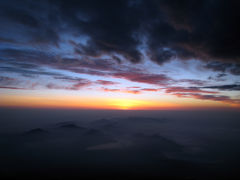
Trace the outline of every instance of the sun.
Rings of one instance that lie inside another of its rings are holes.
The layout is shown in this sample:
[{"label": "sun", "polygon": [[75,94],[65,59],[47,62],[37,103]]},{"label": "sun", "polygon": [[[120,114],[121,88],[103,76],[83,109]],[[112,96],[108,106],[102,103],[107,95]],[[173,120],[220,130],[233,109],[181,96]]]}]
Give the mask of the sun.
[{"label": "sun", "polygon": [[134,105],[130,102],[128,101],[123,101],[118,104],[119,108],[124,110],[131,109],[131,107]]},{"label": "sun", "polygon": [[136,100],[122,99],[116,99],[118,100],[113,100],[115,101],[111,104],[117,109],[126,110],[133,109],[137,108],[140,104],[140,102]]}]

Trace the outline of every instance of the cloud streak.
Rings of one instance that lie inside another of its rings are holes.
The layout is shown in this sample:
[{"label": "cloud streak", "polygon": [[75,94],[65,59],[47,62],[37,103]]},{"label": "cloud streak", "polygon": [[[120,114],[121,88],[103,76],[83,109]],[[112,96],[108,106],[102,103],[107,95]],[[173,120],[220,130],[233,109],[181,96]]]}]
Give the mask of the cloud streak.
[{"label": "cloud streak", "polygon": [[19,90],[26,90],[26,88],[14,87],[4,86],[0,86],[0,89],[6,89]]},{"label": "cloud streak", "polygon": [[173,93],[172,95],[176,96],[180,98],[192,98],[200,100],[205,100],[216,101],[230,104],[234,104],[239,105],[240,103],[240,99],[233,99],[228,96],[220,95],[211,95],[207,94],[206,96],[206,94],[202,95],[204,94],[192,93]]},{"label": "cloud streak", "polygon": [[66,85],[64,86],[52,83],[49,83],[45,86],[49,89],[57,89],[72,90],[79,90],[83,88],[84,87],[92,85],[92,82],[86,79],[78,79],[77,82],[74,83],[70,85],[66,86]]},{"label": "cloud streak", "polygon": [[236,84],[229,84],[231,85],[227,85],[215,86],[211,86],[201,87],[203,88],[212,89],[216,89],[226,91],[239,91],[240,89],[240,85]]},{"label": "cloud streak", "polygon": [[108,85],[114,85],[119,84],[119,83],[111,81],[102,80],[98,80],[97,79],[96,84],[107,86]]},{"label": "cloud streak", "polygon": [[184,88],[186,87],[167,87],[165,91],[167,93],[177,93],[175,92],[179,93],[177,92],[184,93],[205,93],[212,94],[216,94],[219,92],[213,91],[208,91],[202,90],[198,88],[194,87]]},{"label": "cloud streak", "polygon": [[101,89],[105,92],[116,92],[125,93],[136,94],[140,94],[146,92],[156,92],[160,90],[161,89],[146,88],[142,88],[134,89],[130,88],[122,89],[113,89],[107,88],[103,88]]}]

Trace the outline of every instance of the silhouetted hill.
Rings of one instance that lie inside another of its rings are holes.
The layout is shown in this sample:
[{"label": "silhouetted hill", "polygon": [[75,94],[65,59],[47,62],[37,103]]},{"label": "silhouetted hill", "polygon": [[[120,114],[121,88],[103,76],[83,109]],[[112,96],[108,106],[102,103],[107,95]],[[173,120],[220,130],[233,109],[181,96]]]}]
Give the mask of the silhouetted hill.
[{"label": "silhouetted hill", "polygon": [[24,133],[26,135],[38,135],[47,133],[48,131],[45,130],[41,128],[34,128],[36,129],[32,129]]}]

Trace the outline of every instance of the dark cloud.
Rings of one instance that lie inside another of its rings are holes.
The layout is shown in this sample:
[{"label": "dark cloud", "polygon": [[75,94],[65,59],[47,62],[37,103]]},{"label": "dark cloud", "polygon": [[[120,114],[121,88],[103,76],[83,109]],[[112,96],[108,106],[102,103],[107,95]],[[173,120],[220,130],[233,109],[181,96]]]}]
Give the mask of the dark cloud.
[{"label": "dark cloud", "polygon": [[14,87],[4,86],[0,86],[0,89],[7,89],[20,90],[26,90],[26,88]]},{"label": "dark cloud", "polygon": [[227,96],[223,96],[222,94],[222,96],[208,95],[196,94],[192,94],[192,97],[197,99],[208,100],[219,101],[231,103],[238,104],[240,103],[239,99],[231,99],[231,98]]},{"label": "dark cloud", "polygon": [[[1,14],[1,26],[4,27],[1,32],[8,33],[7,31],[15,31],[15,34],[10,38],[15,38],[16,42],[28,43],[34,45],[42,45],[46,46],[53,45],[57,47],[60,39],[58,30],[59,31],[60,27],[56,23],[59,16],[56,13],[56,8],[46,1],[38,2],[28,1],[24,1],[20,2],[18,1],[12,0],[8,2],[1,2],[0,7],[1,11],[0,16]],[[19,36],[23,36],[20,39]]]},{"label": "dark cloud", "polygon": [[132,86],[127,88],[131,89],[131,88],[135,89],[142,88],[138,86]]},{"label": "dark cloud", "polygon": [[7,49],[2,49],[0,52],[0,56],[4,57],[3,62],[7,63],[11,66],[0,67],[3,71],[14,72],[23,74],[28,75],[37,75],[35,74],[44,75],[49,75],[56,76],[61,74],[48,71],[50,72],[45,72],[39,68],[43,66],[51,67],[57,69],[66,70],[74,72],[83,74],[98,75],[102,76],[106,74],[100,71],[118,70],[114,67],[114,63],[106,59],[100,59],[94,60],[86,58],[78,58],[80,59],[72,58],[65,58],[60,57],[53,53],[49,53],[48,51],[34,50],[29,50]]},{"label": "dark cloud", "polygon": [[240,64],[238,63],[229,63],[217,61],[211,61],[213,62],[208,62],[206,66],[204,67],[207,69],[213,70],[213,71],[225,73],[225,72],[230,73],[234,75],[240,75]]},{"label": "dark cloud", "polygon": [[159,89],[149,88],[144,88],[140,90],[143,91],[155,92],[159,91]]},{"label": "dark cloud", "polygon": [[78,79],[78,81],[72,84],[67,86],[68,85],[60,85],[53,83],[49,83],[45,86],[49,89],[57,89],[72,90],[79,90],[83,88],[84,87],[89,86],[93,83],[92,82],[86,79]]},{"label": "dark cloud", "polygon": [[32,76],[36,75],[40,75],[55,76],[60,75],[59,73],[51,72],[47,72],[43,70],[42,71],[40,70],[35,70],[23,69],[15,67],[0,67],[0,70],[3,72],[18,73],[24,76],[34,77]]},{"label": "dark cloud", "polygon": [[108,92],[118,92],[122,90],[119,89],[112,89],[106,88],[102,88],[103,91]]},{"label": "dark cloud", "polygon": [[115,63],[110,61],[108,60],[110,59],[90,59],[86,58],[80,59],[64,58],[60,60],[61,62],[61,64],[56,64],[57,66],[62,67],[68,69],[66,68],[71,68],[75,67],[75,68],[79,67],[84,68],[88,68],[94,70],[108,71],[112,70],[116,70],[118,69],[114,67]]},{"label": "dark cloud", "polygon": [[240,75],[240,64],[238,63],[239,64],[235,64],[230,70],[230,72],[234,75]]},{"label": "dark cloud", "polygon": [[111,81],[102,80],[98,80],[97,79],[96,84],[105,85],[114,85],[119,84],[119,83]]},{"label": "dark cloud", "polygon": [[160,49],[148,51],[150,52],[148,54],[151,59],[152,60],[158,64],[161,64],[159,65],[163,64],[163,63],[175,58],[176,58],[176,53],[172,51],[168,50],[163,50],[165,49],[161,48]]},{"label": "dark cloud", "polygon": [[181,93],[176,93],[172,94],[174,95],[181,98],[192,98],[201,100],[205,100],[218,101],[227,103],[232,104],[240,104],[240,99],[233,99],[228,96],[220,95],[208,95],[196,93],[183,93],[179,92]]},{"label": "dark cloud", "polygon": [[141,53],[135,48],[139,45],[139,40],[133,37],[133,33],[138,29],[139,25],[139,20],[137,10],[130,9],[128,5],[128,1],[120,1],[116,2],[106,1],[101,2],[97,1],[58,1],[58,6],[64,19],[69,22],[71,27],[79,29],[83,33],[89,36],[90,38],[87,45],[83,46],[79,44],[75,47],[78,53],[92,56],[96,56],[105,53],[118,53],[125,57],[133,62],[138,62],[141,58]]},{"label": "dark cloud", "polygon": [[68,76],[64,75],[60,75],[60,76],[53,77],[56,79],[65,81],[74,82],[78,82],[86,80],[82,78]]},{"label": "dark cloud", "polygon": [[0,83],[5,83],[3,84],[7,83],[8,84],[16,80],[15,78],[12,78],[4,76],[0,76]]},{"label": "dark cloud", "polygon": [[3,76],[0,76],[0,88],[3,89],[26,89],[22,87],[19,80],[15,78]]},{"label": "dark cloud", "polygon": [[182,80],[178,80],[178,82],[186,82],[190,84],[195,85],[201,86],[207,83],[207,81],[200,80],[194,79],[180,79]]},{"label": "dark cloud", "polygon": [[50,83],[45,86],[49,89],[64,89],[67,87],[60,86],[56,84]]},{"label": "dark cloud", "polygon": [[16,66],[22,63],[28,64],[43,65],[51,65],[51,64],[59,62],[60,58],[59,60],[53,53],[47,51],[35,50],[19,49],[7,48],[5,49],[1,49],[0,52],[0,57],[5,60],[6,60],[10,63],[16,65]]},{"label": "dark cloud", "polygon": [[209,86],[203,87],[201,88],[215,89],[222,90],[235,91],[239,91],[240,89],[240,85],[236,84],[229,84],[231,85],[227,85],[215,86]]},{"label": "dark cloud", "polygon": [[139,94],[145,92],[156,92],[160,90],[160,89],[147,88],[137,89],[125,88],[127,89],[114,89],[106,88],[102,88],[103,91],[108,92],[117,92],[126,93],[135,94]]},{"label": "dark cloud", "polygon": [[30,27],[35,28],[39,28],[40,26],[40,25],[37,19],[31,14],[27,11],[23,9],[18,9],[17,7],[11,8],[7,6],[8,7],[4,6],[7,8],[2,8],[1,15],[7,17],[9,21],[11,21]]},{"label": "dark cloud", "polygon": [[[142,52],[138,48],[145,40],[147,53],[150,59],[159,64],[161,64],[175,58],[186,59],[190,59],[194,58],[206,60],[217,60],[229,62],[239,62],[240,57],[239,50],[239,34],[240,28],[238,20],[239,14],[239,2],[219,0],[195,2],[189,0],[185,0],[180,2],[176,0],[170,1],[163,0],[157,1],[136,1],[136,3],[126,0],[116,1],[118,2],[89,0],[90,1],[43,1],[39,2],[33,1],[25,1],[21,2],[12,0],[5,2],[1,2],[1,15],[3,19],[3,26],[5,26],[5,30],[11,27],[15,23],[23,25],[23,27],[18,35],[29,36],[25,39],[30,43],[42,45],[51,44],[58,47],[64,33],[69,33],[76,37],[83,35],[89,37],[86,44],[81,44],[76,42],[72,44],[77,54],[92,56],[96,57],[105,54],[111,55],[114,60],[121,61],[115,54],[119,55],[123,58],[135,62],[141,61],[142,57]],[[10,39],[7,37],[2,37],[2,39]]]},{"label": "dark cloud", "polygon": [[113,76],[117,78],[122,78],[135,82],[151,84],[158,85],[165,85],[169,83],[173,80],[164,74],[149,74],[141,72],[118,72],[113,74]]},{"label": "dark cloud", "polygon": [[0,89],[5,89],[22,90],[27,90],[31,89],[32,91],[37,85],[38,87],[38,83],[34,82],[21,81],[18,79],[11,78],[5,77],[0,77]]},{"label": "dark cloud", "polygon": [[166,84],[173,81],[171,78],[164,74],[157,74],[144,72],[142,71],[145,71],[140,68],[130,67],[132,66],[126,66],[122,65],[120,66],[113,61],[111,61],[108,59],[96,59],[92,60],[88,59],[64,59],[59,63],[53,64],[52,66],[57,68],[71,71],[76,73],[94,75],[109,77],[120,78],[135,82],[145,83],[150,84],[161,85]]},{"label": "dark cloud", "polygon": [[219,73],[217,76],[217,78],[221,78],[227,76],[227,74],[223,73]]},{"label": "dark cloud", "polygon": [[[178,33],[173,33],[173,45],[176,45],[183,50],[194,57],[202,59],[216,59],[230,61],[239,61],[239,40],[238,35],[240,27],[237,18],[239,15],[239,1],[226,1],[222,0],[218,1],[207,1],[195,2],[188,0],[185,1],[161,1],[159,4],[166,13],[167,19],[168,17],[170,23],[175,29]],[[182,35],[179,33],[182,32]]]},{"label": "dark cloud", "polygon": [[17,50],[9,49],[3,49],[5,50],[0,50],[0,54],[4,54],[6,58],[11,66],[4,67],[0,67],[3,71],[8,72],[13,72],[18,73],[24,75],[47,75],[52,76],[56,79],[75,80],[68,77],[64,76],[59,73],[53,72],[47,72],[40,68],[43,66],[51,67],[56,69],[65,70],[73,72],[80,74],[85,74],[101,76],[120,78],[126,79],[130,81],[144,83],[160,85],[164,85],[168,83],[173,81],[171,78],[164,74],[155,74],[143,72],[143,69],[123,65],[119,66],[116,62],[108,59],[75,58],[64,58],[58,57],[53,54],[41,51],[34,50],[34,51]]},{"label": "dark cloud", "polygon": [[[17,1],[11,0],[0,3],[0,16],[1,33],[0,41],[4,44],[0,46],[1,72],[17,73],[23,76],[32,77],[40,75],[51,76],[57,80],[69,81],[69,86],[50,83],[45,86],[50,89],[63,89],[76,90],[93,84],[104,85],[115,85],[115,82],[100,80],[93,82],[77,77],[70,77],[56,72],[44,70],[43,66],[76,73],[126,79],[133,82],[143,83],[160,86],[169,86],[175,83],[188,83],[196,87],[165,87],[166,93],[177,94],[186,93],[196,99],[218,99],[222,96],[206,96],[198,93],[205,93],[212,94],[217,92],[203,90],[200,88],[205,88],[221,90],[239,90],[239,85],[208,86],[206,81],[190,79],[174,80],[162,72],[158,74],[148,72],[133,65],[123,66],[122,62],[126,60],[135,63],[142,61],[143,55],[160,65],[175,58],[182,60],[191,59],[199,59],[207,62],[205,68],[221,73],[208,79],[219,81],[229,73],[236,75],[240,74],[239,61],[240,57],[239,48],[240,41],[239,37],[240,27],[238,18],[240,11],[238,10],[239,2],[219,0],[195,2],[189,0],[179,1],[175,0],[171,1],[162,0],[158,1],[151,0],[147,1],[130,1],[126,0],[114,1],[98,1],[94,0],[82,1],[30,1]],[[145,91],[159,91],[151,88],[130,90],[119,90],[136,94]],[[12,84],[0,84],[4,87],[16,87]],[[108,89],[105,91],[120,91],[116,89]]]},{"label": "dark cloud", "polygon": [[194,87],[184,88],[186,87],[167,87],[165,91],[167,93],[202,93],[215,94],[219,92],[212,91],[208,91],[202,90],[198,88]]},{"label": "dark cloud", "polygon": [[[209,75],[208,80],[212,80],[220,82],[220,81],[224,81],[227,79],[223,78],[227,76],[227,74],[225,73],[220,73],[215,76],[210,76]],[[203,83],[202,86],[204,85]]]},{"label": "dark cloud", "polygon": [[229,96],[223,95],[214,95],[220,93],[216,91],[210,91],[202,90],[201,88],[213,89],[218,90],[240,90],[240,86],[238,85],[224,85],[222,86],[216,86],[198,87],[187,87],[189,88],[183,87],[170,87],[164,88],[166,93],[169,94],[182,98],[192,98],[196,99],[205,100],[218,101],[227,103],[232,104],[238,104],[240,103],[240,99],[233,99]]},{"label": "dark cloud", "polygon": [[136,90],[122,89],[113,89],[107,88],[103,88],[101,89],[105,92],[115,92],[126,93],[135,94],[139,94],[142,92],[140,90]]},{"label": "dark cloud", "polygon": [[205,67],[205,68],[210,69],[214,71],[217,71],[224,72],[232,66],[232,64],[230,63],[224,63],[217,61],[212,61],[214,62],[209,62]]},{"label": "dark cloud", "polygon": [[15,43],[17,42],[13,40],[8,38],[0,37],[0,42],[3,43]]},{"label": "dark cloud", "polygon": [[0,89],[18,89],[23,90],[28,88],[23,88],[20,83],[20,81],[15,78],[8,77],[4,76],[0,76]]}]

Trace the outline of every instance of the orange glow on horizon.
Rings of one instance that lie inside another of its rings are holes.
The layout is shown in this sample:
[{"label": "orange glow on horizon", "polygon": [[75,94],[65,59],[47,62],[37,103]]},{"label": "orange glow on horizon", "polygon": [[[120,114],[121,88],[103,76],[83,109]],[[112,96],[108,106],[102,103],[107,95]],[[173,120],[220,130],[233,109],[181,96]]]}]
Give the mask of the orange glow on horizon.
[{"label": "orange glow on horizon", "polygon": [[79,98],[69,97],[41,97],[21,96],[4,96],[0,102],[0,106],[5,107],[21,107],[44,108],[65,108],[94,109],[110,109],[115,110],[113,109],[126,110],[149,109],[168,108],[172,109],[173,105],[174,104],[169,104],[165,103],[159,104],[159,103],[140,100],[128,99],[111,99],[95,98],[77,97]]},{"label": "orange glow on horizon", "polygon": [[84,109],[93,109],[126,110],[163,110],[186,109],[194,109],[225,108],[239,108],[239,105],[234,105],[223,103],[211,101],[207,102],[197,100],[187,99],[184,101],[179,102],[178,98],[161,101],[159,100],[149,100],[127,99],[101,98],[92,97],[60,96],[62,97],[56,96],[50,96],[52,97],[44,96],[25,96],[12,95],[8,96],[1,96],[0,107],[15,107],[38,108],[49,108]]}]

